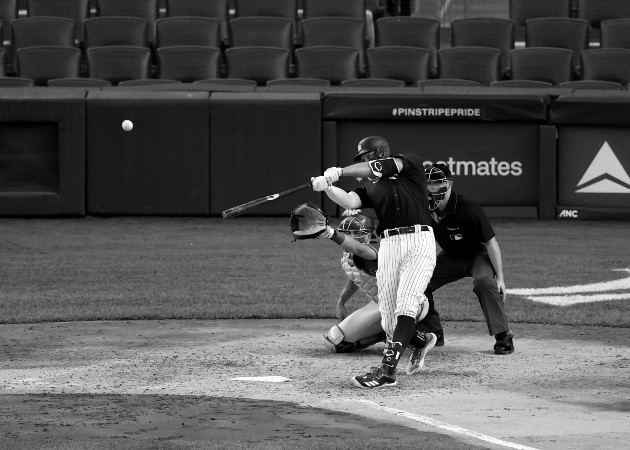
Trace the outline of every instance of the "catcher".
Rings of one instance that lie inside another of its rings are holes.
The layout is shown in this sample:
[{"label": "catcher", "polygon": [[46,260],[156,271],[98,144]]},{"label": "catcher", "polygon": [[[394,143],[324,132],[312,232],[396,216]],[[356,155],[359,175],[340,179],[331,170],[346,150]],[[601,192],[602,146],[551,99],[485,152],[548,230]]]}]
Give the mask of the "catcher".
[{"label": "catcher", "polygon": [[[348,278],[336,305],[336,315],[341,322],[333,327],[324,335],[325,343],[331,352],[342,353],[355,351],[366,348],[378,342],[385,341],[387,337],[381,325],[381,316],[378,306],[378,290],[375,276],[378,263],[378,245],[370,240],[375,230],[371,220],[362,214],[344,218],[336,230],[329,226],[324,214],[316,205],[304,204],[297,207],[291,214],[291,228],[295,239],[310,239],[322,236],[331,239],[344,248],[340,263]],[[360,288],[370,300],[368,304],[348,316],[344,305]],[[416,370],[423,366],[425,355],[431,347],[427,346],[421,353]],[[429,340],[435,339],[428,335]]]}]

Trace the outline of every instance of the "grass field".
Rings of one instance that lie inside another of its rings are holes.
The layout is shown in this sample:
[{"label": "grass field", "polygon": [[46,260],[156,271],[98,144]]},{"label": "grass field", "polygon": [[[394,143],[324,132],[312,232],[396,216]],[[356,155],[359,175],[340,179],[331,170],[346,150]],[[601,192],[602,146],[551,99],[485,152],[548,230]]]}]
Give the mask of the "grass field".
[{"label": "grass field", "polygon": [[[0,286],[0,323],[118,319],[333,318],[333,305],[346,279],[339,265],[340,248],[325,239],[292,242],[287,218],[239,218],[228,221],[216,218],[87,218],[75,219],[0,219],[0,271],[3,280]],[[630,267],[630,224],[623,222],[562,222],[529,220],[507,221],[494,220],[493,224],[502,248],[508,289],[579,285],[604,282],[627,277],[627,273],[614,271]],[[553,306],[532,301],[523,296],[508,295],[508,314],[511,322],[630,327],[630,288],[613,290],[621,300],[583,303],[572,306]],[[484,321],[481,310],[473,293],[471,279],[464,279],[436,292],[436,305],[445,321]],[[351,310],[362,306],[366,299],[359,294],[349,304]]]}]

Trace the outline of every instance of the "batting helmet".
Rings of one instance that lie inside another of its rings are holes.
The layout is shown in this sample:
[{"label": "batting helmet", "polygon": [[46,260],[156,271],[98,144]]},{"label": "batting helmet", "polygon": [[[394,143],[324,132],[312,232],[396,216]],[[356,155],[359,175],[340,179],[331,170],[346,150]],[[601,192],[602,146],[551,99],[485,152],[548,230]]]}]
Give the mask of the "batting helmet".
[{"label": "batting helmet", "polygon": [[429,206],[430,210],[435,210],[444,199],[452,181],[451,172],[445,164],[436,164],[425,167],[425,174],[428,182],[429,200]]},{"label": "batting helmet", "polygon": [[374,225],[369,217],[362,215],[355,215],[344,218],[340,223],[337,229],[340,232],[346,233],[350,234],[353,238],[362,243],[366,243],[370,241],[371,236],[374,230]]},{"label": "batting helmet", "polygon": [[377,136],[370,136],[361,140],[358,144],[358,152],[354,159],[355,162],[361,161],[364,155],[368,155],[368,160],[382,159],[391,156],[391,153],[389,144],[383,137]]}]

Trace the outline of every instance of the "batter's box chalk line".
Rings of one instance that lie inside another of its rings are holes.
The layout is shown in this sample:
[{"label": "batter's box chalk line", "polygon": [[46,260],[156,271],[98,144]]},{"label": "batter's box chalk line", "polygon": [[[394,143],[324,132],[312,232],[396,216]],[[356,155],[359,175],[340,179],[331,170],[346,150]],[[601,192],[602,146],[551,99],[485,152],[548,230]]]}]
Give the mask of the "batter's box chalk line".
[{"label": "batter's box chalk line", "polygon": [[240,377],[230,378],[231,381],[242,381],[263,382],[267,382],[276,383],[292,381],[290,380],[292,379],[281,376],[261,376],[257,377]]},{"label": "batter's box chalk line", "polygon": [[497,445],[513,449],[524,450],[537,450],[537,449],[503,440],[486,435],[454,425],[433,419],[428,417],[389,407],[383,406],[369,400],[359,400],[357,401],[371,408],[397,416],[402,417],[434,427],[442,429],[451,432],[474,438]]}]

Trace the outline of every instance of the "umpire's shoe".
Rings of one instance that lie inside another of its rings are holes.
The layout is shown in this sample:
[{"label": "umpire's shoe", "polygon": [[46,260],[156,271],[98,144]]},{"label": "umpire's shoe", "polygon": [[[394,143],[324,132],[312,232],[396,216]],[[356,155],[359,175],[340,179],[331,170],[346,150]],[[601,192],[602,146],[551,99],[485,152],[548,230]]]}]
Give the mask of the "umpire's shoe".
[{"label": "umpire's shoe", "polygon": [[435,346],[437,347],[441,347],[445,345],[444,333],[443,329],[441,329],[433,333],[436,335],[437,339]]},{"label": "umpire's shoe", "polygon": [[370,372],[365,375],[353,377],[353,383],[360,388],[369,389],[393,386],[397,385],[396,376],[395,374],[396,368],[387,364],[382,364],[381,366],[372,368],[372,372]]},{"label": "umpire's shoe", "polygon": [[501,355],[510,354],[514,352],[513,336],[512,330],[508,330],[508,331],[495,335],[496,341],[494,346],[494,350],[495,354]]},{"label": "umpire's shoe", "polygon": [[419,334],[418,337],[423,341],[422,346],[417,345],[410,345],[409,348],[412,351],[406,368],[406,374],[411,375],[417,373],[423,367],[426,354],[436,345],[437,339],[436,334],[427,332],[421,337]]}]

